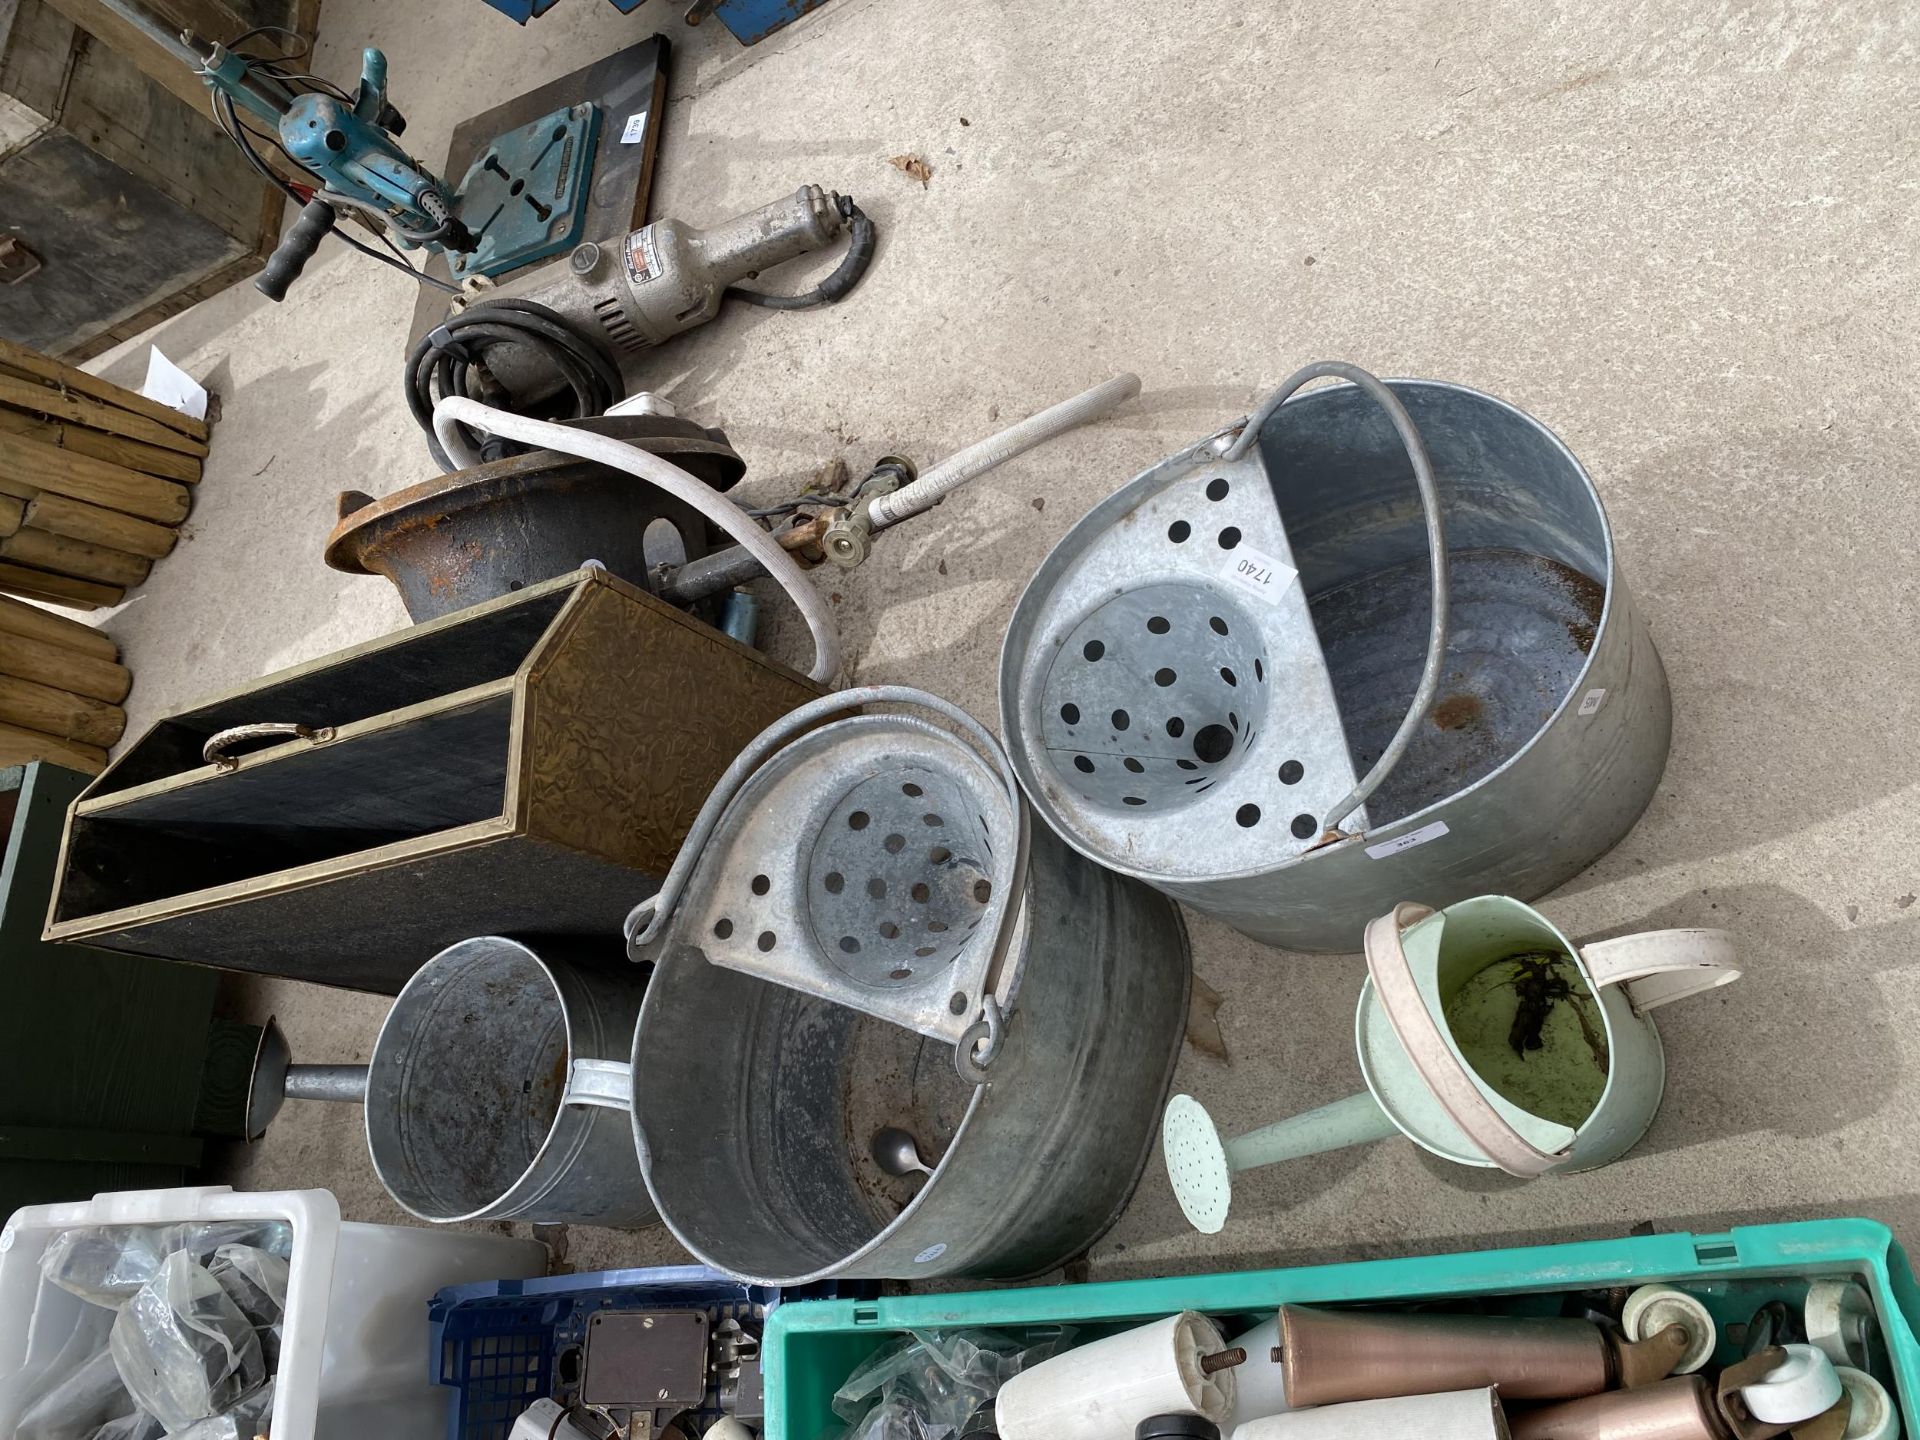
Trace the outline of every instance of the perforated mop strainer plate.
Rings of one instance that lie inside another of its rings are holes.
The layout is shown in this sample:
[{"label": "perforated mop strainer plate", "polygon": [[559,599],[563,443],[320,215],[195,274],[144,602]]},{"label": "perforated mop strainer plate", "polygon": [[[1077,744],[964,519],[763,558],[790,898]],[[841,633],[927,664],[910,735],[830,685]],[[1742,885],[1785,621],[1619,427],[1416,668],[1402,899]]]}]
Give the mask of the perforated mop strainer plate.
[{"label": "perforated mop strainer plate", "polygon": [[[1001,1019],[1013,1002],[1018,966],[1005,962],[1018,927],[1025,858],[1025,805],[996,741],[977,722],[936,697],[896,686],[837,693],[794,712],[757,738],[715,788],[657,899],[644,903],[629,920],[630,954],[654,943],[694,950],[707,961],[851,1007],[965,1048],[980,1064],[990,1060]],[[907,704],[939,713],[969,739],[916,715],[856,712],[878,703]]]},{"label": "perforated mop strainer plate", "polygon": [[[1317,846],[1333,826],[1366,829],[1365,796],[1398,756],[1384,755],[1364,782],[1356,775],[1330,673],[1263,458],[1247,446],[1258,419],[1172,457],[1129,483],[1083,518],[1047,559],[1018,604],[1002,664],[1003,719],[1021,779],[1048,822],[1091,857],[1152,882],[1202,880],[1269,869]],[[1268,404],[1270,409],[1310,380],[1333,374],[1352,379],[1383,404],[1402,434],[1428,513],[1438,599],[1432,667],[1444,645],[1446,564],[1430,470],[1420,438],[1385,385],[1353,367],[1328,363],[1299,372]],[[1419,713],[1431,702],[1431,685],[1414,698]]]},{"label": "perforated mop strainer plate", "polygon": [[[1362,925],[1409,893],[1441,905],[1492,892],[1534,898],[1562,883],[1623,837],[1655,793],[1670,734],[1671,703],[1657,650],[1620,577],[1601,498],[1575,456],[1538,420],[1500,399],[1450,382],[1376,378],[1350,365],[1327,361],[1301,369],[1249,417],[1147,469],[1086,513],[1039,566],[1010,619],[1000,670],[1001,732],[1037,816],[1082,854],[1276,946],[1309,951],[1350,951]],[[1302,391],[1323,377],[1350,383]]]}]

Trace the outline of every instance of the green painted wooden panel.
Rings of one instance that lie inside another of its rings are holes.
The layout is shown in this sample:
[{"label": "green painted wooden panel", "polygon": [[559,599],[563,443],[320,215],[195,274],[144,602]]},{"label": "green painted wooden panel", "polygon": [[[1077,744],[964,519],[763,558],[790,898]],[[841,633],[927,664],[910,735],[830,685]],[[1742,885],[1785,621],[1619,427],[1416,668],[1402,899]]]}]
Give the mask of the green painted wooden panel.
[{"label": "green painted wooden panel", "polygon": [[0,818],[10,818],[0,876],[0,1217],[25,1204],[85,1198],[100,1190],[182,1183],[199,1152],[191,1134],[217,979],[212,969],[41,942],[65,812],[88,778],[44,763],[0,771]]}]

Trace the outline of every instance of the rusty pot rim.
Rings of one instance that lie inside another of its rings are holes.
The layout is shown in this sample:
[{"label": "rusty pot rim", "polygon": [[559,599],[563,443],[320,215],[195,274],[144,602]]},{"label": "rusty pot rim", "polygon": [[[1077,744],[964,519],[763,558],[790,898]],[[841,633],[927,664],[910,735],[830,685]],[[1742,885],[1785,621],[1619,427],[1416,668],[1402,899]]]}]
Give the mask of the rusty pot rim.
[{"label": "rusty pot rim", "polygon": [[[611,468],[549,450],[538,450],[460,470],[446,472],[343,512],[325,541],[322,558],[328,567],[348,574],[379,575],[362,558],[374,531],[401,521],[429,519],[413,512],[428,509],[446,512],[492,499],[491,488],[517,480],[529,488],[541,480],[599,475],[614,482],[644,483]],[[744,475],[746,464],[718,430],[710,430],[686,419],[648,417],[600,417],[579,427],[623,439],[646,442],[643,448],[662,457],[713,457],[733,472],[713,488],[724,493]],[[347,490],[337,496],[341,506],[362,492]],[[607,422],[616,420],[628,422],[617,428]]]}]

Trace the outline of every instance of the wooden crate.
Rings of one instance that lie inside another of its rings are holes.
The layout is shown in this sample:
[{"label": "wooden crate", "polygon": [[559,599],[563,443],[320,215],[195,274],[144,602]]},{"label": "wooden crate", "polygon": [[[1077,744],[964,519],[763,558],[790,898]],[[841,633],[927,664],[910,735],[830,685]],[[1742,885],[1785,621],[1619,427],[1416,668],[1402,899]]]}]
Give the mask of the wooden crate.
[{"label": "wooden crate", "polygon": [[[625,913],[658,885],[712,785],[748,740],[779,716],[822,693],[812,682],[595,567],[264,678],[158,722],[85,792],[70,816],[47,939],[392,993],[446,944],[484,933],[617,936]],[[315,733],[248,754],[230,771],[203,762],[202,747],[217,731],[256,723],[297,723]]]},{"label": "wooden crate", "polygon": [[[0,283],[0,335],[70,361],[91,357],[257,272],[279,241],[284,196],[261,179],[212,119],[205,88],[186,66],[114,16],[100,0],[0,0],[0,209],[17,246],[39,262],[12,284]],[[160,0],[159,13],[185,8],[195,27],[217,39],[235,38],[265,9],[280,23],[313,25],[312,0],[244,4],[239,10],[218,0]]]}]

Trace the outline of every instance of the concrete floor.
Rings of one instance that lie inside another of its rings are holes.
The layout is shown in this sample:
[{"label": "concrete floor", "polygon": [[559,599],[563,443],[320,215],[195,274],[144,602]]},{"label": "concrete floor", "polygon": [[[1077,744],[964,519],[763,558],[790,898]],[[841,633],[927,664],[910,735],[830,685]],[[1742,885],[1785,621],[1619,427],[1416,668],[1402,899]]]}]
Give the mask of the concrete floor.
[{"label": "concrete floor", "polygon": [[[1725,925],[1739,932],[1748,974],[1732,989],[1661,1013],[1670,1071],[1665,1111],[1639,1151],[1605,1171],[1526,1184],[1449,1166],[1397,1141],[1249,1176],[1222,1236],[1191,1234],[1154,1159],[1131,1210],[1091,1255],[1091,1274],[1113,1277],[1508,1244],[1794,1217],[1871,1214],[1920,1239],[1913,1147],[1920,1113],[1920,826],[1912,736],[1920,719],[1914,380],[1920,349],[1915,86],[1920,77],[1920,9],[1891,0],[1530,3],[1033,5],[1001,0],[841,0],[744,52],[713,25],[689,33],[662,0],[627,19],[594,0],[571,0],[523,32],[472,0],[328,0],[317,69],[347,78],[362,43],[381,43],[424,159],[463,115],[666,26],[679,48],[654,212],[707,223],[811,181],[856,194],[883,231],[867,284],[836,310],[787,316],[738,310],[658,356],[646,376],[691,415],[726,427],[751,464],[752,494],[784,495],[836,454],[860,468],[888,450],[932,459],[1122,368],[1140,372],[1147,394],[1111,421],[1004,468],[896,537],[834,591],[855,679],[923,684],[991,719],[1001,629],[1032,567],[1094,500],[1160,457],[1242,413],[1297,363],[1329,357],[1482,387],[1540,416],[1585,460],[1609,506],[1624,573],[1652,624],[1674,682],[1675,746],[1658,798],[1625,843],[1544,905],[1574,935],[1649,925]],[[150,338],[220,392],[225,407],[187,543],[108,624],[136,669],[135,726],[195,696],[399,627],[406,617],[383,582],[331,573],[318,560],[337,489],[395,490],[431,472],[396,382],[413,296],[407,281],[335,247],[278,308],[243,285],[162,327]],[[1217,991],[1230,1064],[1187,1052],[1177,1081],[1238,1129],[1357,1089],[1349,1035],[1362,961],[1284,955],[1191,916],[1197,974]],[[355,1110],[293,1104],[265,1141],[231,1158],[230,1179],[254,1187],[331,1186],[352,1218],[397,1218],[367,1167]],[[230,991],[241,1013],[277,1013],[304,1059],[364,1059],[386,1004],[381,998],[250,979]],[[675,1253],[663,1232],[573,1234],[570,1264],[655,1263]],[[933,166],[925,189],[888,163],[909,152]],[[805,640],[788,622],[771,646],[804,666]],[[109,374],[137,380],[143,350],[110,356]]]}]

